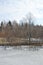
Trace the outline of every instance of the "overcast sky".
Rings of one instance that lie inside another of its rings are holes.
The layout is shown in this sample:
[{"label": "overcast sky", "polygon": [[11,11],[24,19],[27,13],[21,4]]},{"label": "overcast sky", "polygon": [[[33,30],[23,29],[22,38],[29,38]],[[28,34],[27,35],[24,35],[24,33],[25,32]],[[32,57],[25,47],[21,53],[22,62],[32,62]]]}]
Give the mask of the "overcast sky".
[{"label": "overcast sky", "polygon": [[24,17],[27,13],[31,12],[36,19],[37,22],[35,23],[42,24],[43,24],[43,0],[0,0],[0,21],[4,20],[8,21],[9,20],[13,21],[14,19],[18,21],[21,19],[23,18],[21,17]]}]

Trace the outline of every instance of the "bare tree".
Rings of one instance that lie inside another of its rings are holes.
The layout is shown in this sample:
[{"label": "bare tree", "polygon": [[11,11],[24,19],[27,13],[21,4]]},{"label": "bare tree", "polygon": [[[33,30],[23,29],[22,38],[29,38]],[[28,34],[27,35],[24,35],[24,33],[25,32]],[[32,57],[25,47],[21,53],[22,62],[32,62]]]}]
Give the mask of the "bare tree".
[{"label": "bare tree", "polygon": [[34,19],[33,15],[30,13],[27,15],[27,19],[29,23],[29,45],[31,42],[31,31],[32,27],[31,29]]}]

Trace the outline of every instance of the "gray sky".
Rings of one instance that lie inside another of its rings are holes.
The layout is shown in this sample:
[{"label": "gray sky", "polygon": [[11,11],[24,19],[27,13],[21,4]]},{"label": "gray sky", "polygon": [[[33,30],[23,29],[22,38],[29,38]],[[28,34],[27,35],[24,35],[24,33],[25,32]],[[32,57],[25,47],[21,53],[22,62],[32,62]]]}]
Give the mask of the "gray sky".
[{"label": "gray sky", "polygon": [[9,20],[13,21],[14,19],[18,21],[24,17],[27,13],[31,12],[36,19],[36,23],[41,24],[43,24],[43,0],[0,0],[0,21],[4,20],[8,21]]}]

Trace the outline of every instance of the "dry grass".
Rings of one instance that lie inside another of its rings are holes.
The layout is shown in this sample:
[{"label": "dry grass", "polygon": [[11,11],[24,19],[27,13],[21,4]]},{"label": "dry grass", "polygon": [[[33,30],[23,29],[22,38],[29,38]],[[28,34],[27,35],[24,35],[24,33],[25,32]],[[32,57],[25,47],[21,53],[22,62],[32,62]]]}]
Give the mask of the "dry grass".
[{"label": "dry grass", "polygon": [[38,46],[42,46],[43,44],[43,43],[32,43],[32,41],[29,45],[29,41],[27,39],[21,38],[10,38],[10,39],[9,43],[6,38],[0,38],[0,45],[9,45],[13,46],[14,44],[14,46],[21,45],[27,45]]}]

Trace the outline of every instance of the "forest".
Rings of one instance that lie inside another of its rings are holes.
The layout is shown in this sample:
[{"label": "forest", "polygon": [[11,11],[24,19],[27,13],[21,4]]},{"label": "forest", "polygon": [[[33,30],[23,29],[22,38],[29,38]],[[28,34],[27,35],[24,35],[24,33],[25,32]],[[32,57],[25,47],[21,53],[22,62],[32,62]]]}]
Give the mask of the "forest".
[{"label": "forest", "polygon": [[[35,39],[37,41],[38,39],[41,41],[41,40],[43,40],[43,26],[42,25],[35,25],[34,22],[30,16],[27,23],[27,21],[26,19],[25,20],[22,20],[22,22],[20,21],[20,23],[17,23],[17,21],[15,20],[14,21],[11,21],[9,20],[7,23],[6,21],[3,21],[0,23],[0,44],[2,42],[2,43],[5,43],[5,44],[8,43],[8,44],[10,43],[11,45],[12,43],[17,44],[18,43],[20,44],[20,43],[23,43],[24,44],[26,43],[26,44],[29,44],[31,40],[31,38]],[[37,40],[36,39],[37,39]],[[34,40],[33,41],[34,41]]]}]

